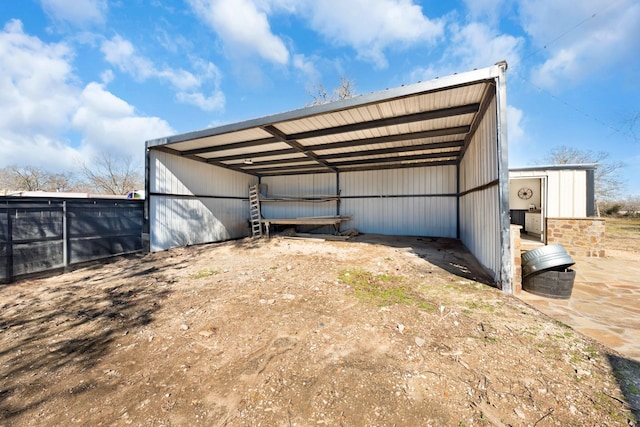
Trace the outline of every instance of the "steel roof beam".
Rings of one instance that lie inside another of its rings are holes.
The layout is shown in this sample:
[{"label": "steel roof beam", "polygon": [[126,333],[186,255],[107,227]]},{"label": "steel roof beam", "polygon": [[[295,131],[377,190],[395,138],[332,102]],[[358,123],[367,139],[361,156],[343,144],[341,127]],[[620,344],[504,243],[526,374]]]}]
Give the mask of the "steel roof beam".
[{"label": "steel roof beam", "polygon": [[[328,170],[323,166],[318,164],[311,164],[309,165],[300,165],[282,166],[269,168],[255,169],[251,169],[250,171],[256,174],[262,175],[266,175],[273,171],[276,174],[281,171],[292,170],[299,170],[301,174],[304,173],[317,173],[317,171],[324,171]],[[249,173],[248,169],[245,173]],[[329,172],[333,172],[331,169]],[[310,172],[304,172],[306,171],[312,171]]]},{"label": "steel roof beam", "polygon": [[480,103],[475,103],[467,105],[423,112],[400,116],[355,123],[351,124],[321,129],[293,134],[286,136],[292,140],[298,140],[349,132],[369,129],[417,122],[466,114],[476,113],[479,109]]},{"label": "steel roof beam", "polygon": [[169,147],[160,145],[159,146],[155,146],[148,148],[158,151],[164,152],[178,156],[182,156],[195,161],[203,163],[212,164],[223,168],[232,170],[243,173],[247,173],[251,175],[258,176],[254,172],[242,170],[234,165],[229,165],[216,161],[209,161],[201,157],[193,155],[188,156],[184,156],[183,153]]},{"label": "steel roof beam", "polygon": [[[462,147],[464,143],[464,140],[456,140],[458,141],[444,142],[440,143],[422,144],[410,146],[396,146],[388,148],[369,150],[362,150],[350,152],[337,153],[325,155],[319,155],[318,157],[325,160],[338,158],[366,156],[371,155],[380,155],[413,151],[422,151],[446,148],[453,148]],[[452,154],[459,154],[456,152],[449,152]]]},{"label": "steel roof beam", "polygon": [[349,147],[387,143],[429,138],[461,134],[465,134],[470,131],[470,126],[457,126],[457,127],[437,129],[426,131],[402,134],[391,135],[379,137],[354,140],[332,143],[311,145],[305,146],[305,149],[316,152],[324,150],[345,148]]},{"label": "steel roof beam", "polygon": [[295,149],[302,153],[310,159],[331,170],[332,171],[336,172],[335,168],[325,161],[318,158],[315,154],[299,143],[299,142],[285,134],[275,127],[271,125],[262,127],[262,129],[268,132],[274,136],[274,137],[282,142],[286,143]]},{"label": "steel roof beam", "polygon": [[278,165],[285,164],[308,163],[312,163],[317,166],[317,162],[313,159],[306,157],[299,157],[295,158],[290,158],[270,160],[260,161],[256,161],[249,163],[237,163],[235,164],[249,169],[253,167],[259,168],[261,166]]},{"label": "steel roof beam", "polygon": [[263,157],[267,157],[299,153],[299,151],[293,148],[287,148],[276,150],[255,152],[235,155],[224,156],[212,158],[214,160],[223,162],[225,161],[229,161],[260,158]]},{"label": "steel roof beam", "polygon": [[457,153],[426,153],[426,154],[399,156],[381,157],[370,159],[363,159],[331,162],[332,166],[339,168],[346,165],[354,165],[375,164],[397,162],[430,159],[439,159],[455,157],[457,158]]},{"label": "steel roof beam", "polygon": [[[448,165],[456,165],[456,160],[443,160],[441,161],[418,162],[414,163],[404,163],[396,164],[398,163],[380,164],[376,165],[374,170],[393,169],[399,169],[421,167],[428,167]],[[343,167],[339,168],[339,173],[346,172],[351,172],[366,171],[374,169],[369,166],[355,166],[353,167]]]},{"label": "steel roof beam", "polygon": [[181,151],[182,156],[196,155],[205,153],[237,149],[246,148],[256,147],[257,146],[281,142],[278,138],[269,137],[260,139],[233,143],[221,145],[210,146],[194,149]]}]

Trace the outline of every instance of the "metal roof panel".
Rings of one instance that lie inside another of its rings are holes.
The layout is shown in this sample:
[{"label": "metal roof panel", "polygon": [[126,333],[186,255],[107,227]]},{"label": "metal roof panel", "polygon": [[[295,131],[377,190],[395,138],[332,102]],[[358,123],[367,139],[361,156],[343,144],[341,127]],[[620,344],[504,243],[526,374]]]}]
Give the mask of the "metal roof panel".
[{"label": "metal roof panel", "polygon": [[296,170],[301,173],[337,170],[354,167],[359,170],[365,167],[377,168],[381,165],[388,166],[391,161],[401,164],[457,162],[477,122],[479,114],[483,114],[482,105],[487,105],[487,98],[495,96],[495,80],[501,74],[496,66],[485,69],[356,97],[328,104],[311,107],[205,130],[148,141],[146,147],[168,150],[172,153],[258,175],[263,174],[289,173]]}]

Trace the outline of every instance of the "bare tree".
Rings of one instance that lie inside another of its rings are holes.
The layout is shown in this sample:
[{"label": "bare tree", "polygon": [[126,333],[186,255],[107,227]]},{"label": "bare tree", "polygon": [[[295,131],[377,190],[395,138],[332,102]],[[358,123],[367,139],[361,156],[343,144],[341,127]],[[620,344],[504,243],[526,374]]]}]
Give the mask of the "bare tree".
[{"label": "bare tree", "polygon": [[128,192],[142,187],[142,176],[138,173],[132,158],[105,152],[95,158],[91,165],[82,162],[80,167],[83,175],[87,181],[97,192],[106,194],[121,195],[127,194]]},{"label": "bare tree", "polygon": [[635,112],[625,119],[621,123],[624,129],[622,133],[632,139],[636,142],[640,142],[640,129],[638,129],[640,126],[640,112]]},{"label": "bare tree", "polygon": [[53,173],[49,175],[49,179],[47,187],[49,191],[65,192],[69,192],[78,191],[82,192],[86,191],[86,186],[83,182],[79,182],[75,179],[75,175],[71,172],[60,172],[58,173]]},{"label": "bare tree", "polygon": [[57,192],[80,191],[87,191],[87,187],[83,183],[76,180],[73,172],[61,172],[53,173],[37,167],[31,166],[11,166],[6,168],[0,169],[0,190],[1,194],[8,194],[13,192],[28,191],[46,191]]},{"label": "bare tree", "polygon": [[631,212],[636,213],[640,212],[640,195],[632,195],[634,196],[629,196],[624,202],[624,206],[627,211]]},{"label": "bare tree", "polygon": [[623,185],[623,181],[618,172],[625,166],[623,162],[613,162],[608,160],[609,154],[605,152],[594,152],[590,150],[580,150],[575,148],[564,146],[560,146],[553,149],[544,160],[543,163],[560,164],[584,164],[593,163],[597,164],[594,178],[596,207],[599,216],[599,203],[612,200],[619,196],[621,190]]},{"label": "bare tree", "polygon": [[46,171],[37,167],[31,166],[11,166],[4,169],[2,175],[3,184],[2,186],[11,191],[42,191],[47,190],[50,179],[50,174]]},{"label": "bare tree", "polygon": [[313,99],[313,101],[307,105],[320,105],[339,100],[351,98],[356,96],[354,81],[349,79],[341,76],[339,85],[330,92],[329,94],[322,84],[313,86],[312,90],[306,91]]}]

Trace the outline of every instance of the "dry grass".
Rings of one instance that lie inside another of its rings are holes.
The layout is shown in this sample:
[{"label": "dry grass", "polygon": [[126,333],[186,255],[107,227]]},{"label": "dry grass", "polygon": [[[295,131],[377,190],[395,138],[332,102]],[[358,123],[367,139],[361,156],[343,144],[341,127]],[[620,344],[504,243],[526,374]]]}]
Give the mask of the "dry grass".
[{"label": "dry grass", "polygon": [[606,219],[606,231],[605,242],[607,254],[611,255],[615,255],[621,252],[628,254],[633,259],[638,259],[640,256],[640,218],[620,217],[610,217]]}]

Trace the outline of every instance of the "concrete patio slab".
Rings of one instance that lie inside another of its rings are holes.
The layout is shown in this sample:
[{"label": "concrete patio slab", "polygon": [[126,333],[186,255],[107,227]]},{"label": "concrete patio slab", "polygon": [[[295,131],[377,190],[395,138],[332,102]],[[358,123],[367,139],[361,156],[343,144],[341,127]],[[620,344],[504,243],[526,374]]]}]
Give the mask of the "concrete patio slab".
[{"label": "concrete patio slab", "polygon": [[515,295],[521,300],[549,316],[570,326],[580,332],[619,352],[630,359],[640,362],[640,262],[636,262],[611,258],[591,258],[574,256],[576,276],[571,297],[565,300],[542,297],[523,290]]}]

